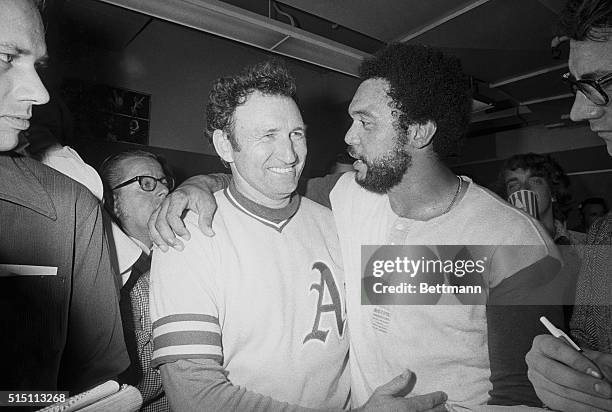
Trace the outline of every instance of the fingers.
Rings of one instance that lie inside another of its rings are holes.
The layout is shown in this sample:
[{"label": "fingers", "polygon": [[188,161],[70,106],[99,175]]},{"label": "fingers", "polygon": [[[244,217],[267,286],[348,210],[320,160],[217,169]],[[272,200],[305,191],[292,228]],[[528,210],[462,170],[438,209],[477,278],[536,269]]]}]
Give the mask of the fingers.
[{"label": "fingers", "polygon": [[[553,351],[549,351],[544,354],[540,354],[529,352],[526,358],[529,368],[529,376],[532,381],[537,378],[541,377],[541,380],[549,381],[566,388],[570,388],[585,393],[601,397],[609,397],[612,392],[609,384],[603,381],[576,369],[577,368],[587,369],[587,365],[591,365],[590,361],[586,360],[586,363],[572,358],[576,356],[584,357],[561,342],[561,347]],[[562,363],[556,360],[561,359],[566,363]],[[594,368],[594,366],[588,366],[588,368]],[[565,353],[566,349],[570,354]]]},{"label": "fingers", "polygon": [[160,212],[160,207],[158,207],[152,214],[149,219],[147,224],[148,226],[149,234],[153,243],[159,247],[165,253],[168,249],[167,245],[155,227],[155,223],[157,219]]},{"label": "fingers", "polygon": [[[587,374],[595,378],[602,378],[596,365],[584,355],[578,352],[568,345],[562,340],[549,335],[538,335],[534,340],[532,348],[525,358],[529,366],[533,366],[546,376],[550,376],[541,368],[552,367],[553,363],[561,363],[573,369],[575,373]],[[557,362],[546,362],[547,358]],[[554,370],[559,373],[559,368]]]},{"label": "fingers", "polygon": [[190,233],[184,224],[182,218],[188,207],[188,201],[187,197],[182,195],[182,192],[176,192],[176,195],[167,197],[169,201],[166,214],[166,223],[163,228],[168,230],[162,233],[162,235],[172,236],[172,240],[176,239],[176,234],[186,240],[190,240]]},{"label": "fingers", "polygon": [[612,354],[610,354],[584,349],[584,355],[593,361],[598,367],[600,372],[603,373],[604,378],[609,382],[612,382]]},{"label": "fingers", "polygon": [[[543,377],[534,376],[539,383],[536,388],[537,395],[547,406],[555,410],[576,412],[589,411],[612,411],[612,401],[608,399],[604,399],[568,388],[559,386],[552,382],[548,381]],[[535,372],[536,376],[539,373]]]},{"label": "fingers", "polygon": [[[161,205],[151,217],[149,221],[149,230],[153,241],[161,250],[165,252],[168,250],[168,246],[171,246],[178,250],[182,250],[183,246],[182,242],[176,238],[172,229],[169,225],[167,219],[168,209],[170,205],[170,201],[167,197]],[[181,220],[180,225],[184,226]]]},{"label": "fingers", "polygon": [[374,395],[381,396],[387,395],[388,396],[403,396],[411,391],[416,381],[416,377],[411,371],[407,370],[405,372],[397,376],[390,381],[385,384],[380,386],[375,390]]},{"label": "fingers", "polygon": [[212,237],[216,234],[212,228],[212,222],[217,206],[215,201],[211,203],[207,203],[208,207],[204,205],[200,205],[197,209],[201,211],[198,216],[198,225],[200,229],[206,236]]},{"label": "fingers", "polygon": [[407,405],[413,410],[417,412],[434,410],[437,411],[446,411],[445,403],[448,397],[444,392],[439,391],[423,395],[416,396],[405,399]]}]

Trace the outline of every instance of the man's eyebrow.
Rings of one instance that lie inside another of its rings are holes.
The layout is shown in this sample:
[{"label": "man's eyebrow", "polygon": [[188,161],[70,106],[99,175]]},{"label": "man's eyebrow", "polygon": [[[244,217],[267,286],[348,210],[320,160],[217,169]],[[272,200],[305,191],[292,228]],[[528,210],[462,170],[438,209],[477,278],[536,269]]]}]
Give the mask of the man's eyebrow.
[{"label": "man's eyebrow", "polygon": [[[28,56],[33,55],[31,51],[18,46],[14,43],[8,42],[0,42],[0,52],[9,53],[21,56]],[[45,67],[48,65],[49,57],[47,53],[36,60],[36,65],[39,66]]]}]

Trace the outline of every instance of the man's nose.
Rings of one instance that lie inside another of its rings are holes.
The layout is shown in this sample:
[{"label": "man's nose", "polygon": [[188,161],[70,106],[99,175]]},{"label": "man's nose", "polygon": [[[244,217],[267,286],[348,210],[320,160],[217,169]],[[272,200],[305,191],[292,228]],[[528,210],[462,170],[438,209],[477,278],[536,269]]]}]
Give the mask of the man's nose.
[{"label": "man's nose", "polygon": [[577,92],[572,107],[570,114],[571,120],[577,122],[597,118],[601,116],[603,112],[603,107],[597,105],[592,102],[581,92]]},{"label": "man's nose", "polygon": [[158,182],[156,189],[156,195],[161,197],[165,197],[169,194],[169,190],[165,185],[160,182]]},{"label": "man's nose", "polygon": [[17,74],[20,77],[16,79],[17,84],[16,91],[17,98],[21,101],[25,101],[35,105],[40,105],[48,103],[50,97],[48,92],[38,74],[34,68],[30,68]]},{"label": "man's nose", "polygon": [[298,158],[295,148],[295,144],[289,136],[287,139],[281,139],[280,146],[277,150],[277,154],[278,158],[287,164],[295,164]]},{"label": "man's nose", "polygon": [[353,124],[346,133],[344,141],[348,144],[348,145],[353,146],[357,145],[359,143],[359,139],[357,134],[354,130]]}]

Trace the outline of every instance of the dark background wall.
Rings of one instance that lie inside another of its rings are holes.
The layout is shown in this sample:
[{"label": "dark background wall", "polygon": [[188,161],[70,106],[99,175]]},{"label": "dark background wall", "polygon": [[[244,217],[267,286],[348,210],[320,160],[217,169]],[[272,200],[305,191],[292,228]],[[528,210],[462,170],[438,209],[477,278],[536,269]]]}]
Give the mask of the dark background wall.
[{"label": "dark background wall", "polygon": [[[205,137],[205,106],[211,82],[220,76],[237,73],[246,65],[274,57],[283,59],[295,77],[298,87],[298,103],[308,130],[309,155],[305,173],[312,175],[323,175],[337,153],[344,150],[343,139],[348,120],[346,109],[354,91],[359,83],[357,79],[293,59],[283,58],[261,50],[154,18],[128,45],[100,39],[76,22],[63,20],[62,15],[49,15],[48,22],[49,53],[51,57],[51,68],[44,74],[45,82],[53,95],[61,97],[61,88],[66,79],[78,79],[86,83],[100,84],[132,90],[151,95],[149,143],[144,149],[162,153],[184,175],[218,169],[220,165],[212,147]],[[95,140],[87,128],[81,128],[68,144],[78,148],[83,158],[95,167],[108,155],[125,149],[125,144]]]},{"label": "dark background wall", "polygon": [[[151,95],[150,130],[148,147],[93,139],[87,132],[79,133],[65,143],[75,147],[86,161],[96,167],[110,154],[136,147],[166,156],[180,181],[192,174],[225,171],[204,135],[205,120],[204,107],[211,82],[221,75],[235,73],[247,64],[274,57],[271,53],[171,23],[143,16],[126,15],[126,24],[135,19],[150,20],[135,37],[102,38],[89,28],[79,24],[78,18],[70,19],[52,7],[48,10],[47,35],[51,64],[44,77],[51,93],[57,96],[63,82],[70,78],[133,90]],[[468,138],[455,157],[447,160],[457,173],[466,174],[479,183],[489,187],[495,182],[503,160],[513,154],[530,152],[551,153],[571,176],[575,203],[587,197],[602,196],[612,205],[612,163],[600,139],[584,126],[559,129],[547,129],[541,126],[532,126],[495,134]],[[304,176],[316,176],[324,174],[337,154],[344,149],[343,136],[349,125],[346,109],[359,83],[358,79],[295,60],[284,58],[297,80],[299,105],[308,128],[309,155]],[[49,4],[62,4],[61,0]]]}]

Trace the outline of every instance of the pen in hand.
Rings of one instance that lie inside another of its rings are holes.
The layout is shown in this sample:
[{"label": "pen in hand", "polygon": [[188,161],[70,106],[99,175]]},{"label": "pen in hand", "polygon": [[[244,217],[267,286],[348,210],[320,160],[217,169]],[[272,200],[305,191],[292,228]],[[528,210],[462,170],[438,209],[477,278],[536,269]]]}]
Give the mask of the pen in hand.
[{"label": "pen in hand", "polygon": [[[586,357],[583,350],[562,330],[553,325],[545,316],[540,317],[541,322],[554,337],[564,340],[566,344],[567,344],[578,352],[582,354]],[[588,369],[587,373],[596,378],[600,379],[604,379],[603,375],[596,364],[590,359],[589,359],[596,369]]]}]

